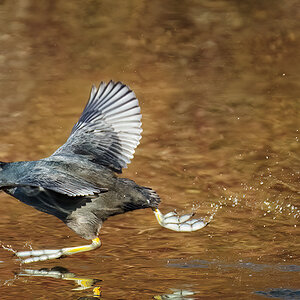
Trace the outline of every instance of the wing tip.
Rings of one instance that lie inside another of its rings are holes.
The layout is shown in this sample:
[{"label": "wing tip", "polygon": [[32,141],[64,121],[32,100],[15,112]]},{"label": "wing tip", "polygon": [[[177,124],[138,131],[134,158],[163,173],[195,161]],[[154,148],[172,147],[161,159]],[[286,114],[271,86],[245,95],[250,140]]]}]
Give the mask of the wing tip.
[{"label": "wing tip", "polygon": [[[136,148],[140,143],[142,137],[141,133],[143,132],[141,119],[142,115],[138,100],[133,90],[127,85],[120,81],[110,80],[108,83],[101,81],[98,88],[93,84],[91,88],[90,97],[88,102],[79,120],[74,126],[70,137],[78,131],[76,135],[76,140],[69,139],[67,143],[56,151],[57,154],[66,151],[74,152],[74,149],[84,147],[79,145],[86,143],[85,135],[95,132],[100,138],[94,136],[94,140],[91,140],[90,147],[91,151],[84,149],[83,153],[92,157],[94,161],[102,162],[106,161],[108,165],[111,165],[111,169],[115,169],[119,171],[123,168],[127,167],[133,157]],[[120,151],[115,151],[105,158],[105,154],[109,150],[107,142],[119,144],[121,147]],[[102,145],[100,153],[97,149],[102,143],[103,138],[108,140]],[[99,132],[103,132],[102,136]],[[110,133],[114,133],[111,137]],[[122,144],[127,145],[122,147]]]}]

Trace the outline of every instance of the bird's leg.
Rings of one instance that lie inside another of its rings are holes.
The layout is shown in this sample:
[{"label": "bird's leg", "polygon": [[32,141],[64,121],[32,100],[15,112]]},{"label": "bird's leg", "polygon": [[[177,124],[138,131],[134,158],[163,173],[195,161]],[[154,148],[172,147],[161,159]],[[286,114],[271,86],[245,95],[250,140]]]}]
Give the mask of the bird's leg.
[{"label": "bird's leg", "polygon": [[98,237],[94,239],[93,239],[91,244],[82,246],[64,248],[60,249],[52,250],[36,250],[26,251],[16,252],[15,255],[22,259],[21,262],[24,263],[29,263],[48,260],[70,255],[82,252],[93,250],[100,247],[101,246],[101,242],[99,238]]},{"label": "bird's leg", "polygon": [[200,219],[190,219],[192,218],[194,214],[188,214],[180,216],[175,212],[170,212],[164,215],[162,214],[160,210],[156,208],[157,209],[153,209],[153,211],[159,224],[163,227],[172,230],[179,232],[191,232],[196,231],[205,227],[209,222],[205,222],[204,220]]}]

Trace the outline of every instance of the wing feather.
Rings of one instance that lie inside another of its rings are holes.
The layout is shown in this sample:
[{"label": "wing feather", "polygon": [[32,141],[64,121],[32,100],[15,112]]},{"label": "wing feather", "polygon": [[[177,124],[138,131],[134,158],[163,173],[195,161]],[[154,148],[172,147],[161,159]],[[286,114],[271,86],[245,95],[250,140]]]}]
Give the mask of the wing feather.
[{"label": "wing feather", "polygon": [[92,86],[89,100],[80,118],[73,128],[71,134],[66,143],[59,148],[52,156],[76,155],[102,165],[110,167],[114,171],[119,172],[129,164],[132,158],[136,148],[141,138],[141,115],[138,101],[133,91],[127,86],[119,82],[110,81],[108,84],[101,82],[99,88]]}]

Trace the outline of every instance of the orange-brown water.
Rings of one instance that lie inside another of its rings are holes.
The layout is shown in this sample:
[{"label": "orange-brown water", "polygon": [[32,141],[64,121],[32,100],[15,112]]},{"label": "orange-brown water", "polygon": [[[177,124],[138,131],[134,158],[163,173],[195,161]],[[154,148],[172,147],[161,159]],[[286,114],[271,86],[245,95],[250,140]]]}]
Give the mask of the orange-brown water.
[{"label": "orange-brown water", "polygon": [[[189,212],[196,207],[199,216],[215,215],[210,225],[198,232],[181,234],[160,228],[150,210],[136,211],[108,219],[101,232],[102,249],[60,260],[20,266],[8,251],[0,248],[0,299],[76,299],[93,295],[93,287],[79,291],[75,281],[43,276],[22,276],[26,269],[37,270],[59,266],[73,273],[72,277],[103,280],[93,285],[101,288],[101,299],[167,299],[172,294],[174,299],[259,299],[273,295],[282,299],[296,299],[300,297],[300,272],[299,129],[300,118],[299,1],[133,1],[129,2],[119,1],[29,1],[0,1],[0,161],[35,160],[49,155],[64,142],[87,101],[91,84],[112,79],[126,83],[135,91],[140,101],[143,115],[143,138],[133,161],[122,175],[157,190],[162,199],[161,210],[167,212],[175,208],[180,212]],[[86,243],[55,218],[36,211],[1,192],[0,197],[0,242],[16,250],[52,248],[81,245]]]}]

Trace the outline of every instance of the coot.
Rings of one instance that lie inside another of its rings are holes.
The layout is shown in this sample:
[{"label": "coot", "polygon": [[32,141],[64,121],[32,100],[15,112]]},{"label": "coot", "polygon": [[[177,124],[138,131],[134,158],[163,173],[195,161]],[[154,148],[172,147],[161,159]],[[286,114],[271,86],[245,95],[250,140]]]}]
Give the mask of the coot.
[{"label": "coot", "polygon": [[156,192],[150,188],[138,185],[134,181],[116,176],[116,172],[120,174],[130,161],[141,138],[141,115],[138,101],[133,91],[127,86],[119,82],[111,81],[107,84],[101,81],[100,88],[92,87],[90,97],[79,120],[75,125],[66,143],[58,149],[49,157],[36,161],[0,162],[0,189],[21,201],[41,211],[55,216],[61,220],[81,237],[93,241],[88,245],[51,250],[37,250],[17,252],[16,255],[25,263],[37,262],[91,250],[100,247],[101,243],[98,236],[103,222],[109,217],[115,215],[138,209],[151,208],[155,215],[159,224],[166,228],[181,232],[189,232],[199,230],[208,224],[201,219],[192,219],[192,214],[179,216],[174,212],[163,215],[158,208],[160,199]]}]

